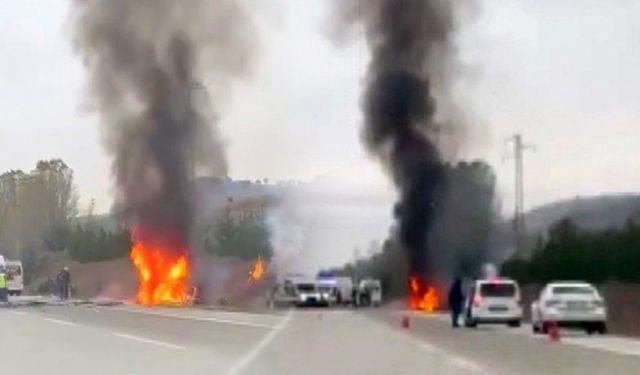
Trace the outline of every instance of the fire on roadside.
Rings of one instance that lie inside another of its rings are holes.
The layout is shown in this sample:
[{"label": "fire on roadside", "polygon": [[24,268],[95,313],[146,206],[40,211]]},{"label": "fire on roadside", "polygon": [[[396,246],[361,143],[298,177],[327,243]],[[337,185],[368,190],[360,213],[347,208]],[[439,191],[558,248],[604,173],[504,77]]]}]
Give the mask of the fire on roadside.
[{"label": "fire on roadside", "polygon": [[414,310],[428,312],[434,312],[439,308],[440,304],[438,292],[435,287],[427,285],[421,277],[417,276],[410,276],[409,281],[409,286],[408,305],[411,310]]},{"label": "fire on roadside", "polygon": [[143,227],[135,227],[132,232],[132,246],[130,254],[130,258],[136,269],[138,278],[138,290],[136,296],[136,303],[149,306],[156,305],[184,305],[187,301],[187,294],[189,286],[190,267],[187,255],[186,246],[178,235],[169,233],[160,234]]},{"label": "fire on roadside", "polygon": [[249,273],[249,277],[248,281],[249,283],[258,281],[259,280],[264,276],[265,270],[265,265],[263,261],[260,256],[259,256],[257,260],[253,263],[252,267]]}]

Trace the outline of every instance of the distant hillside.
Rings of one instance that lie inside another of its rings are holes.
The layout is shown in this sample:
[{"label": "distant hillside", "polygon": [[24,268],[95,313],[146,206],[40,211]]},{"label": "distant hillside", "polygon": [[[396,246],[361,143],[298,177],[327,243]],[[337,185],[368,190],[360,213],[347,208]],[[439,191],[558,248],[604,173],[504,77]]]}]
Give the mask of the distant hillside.
[{"label": "distant hillside", "polygon": [[612,194],[590,197],[580,197],[555,202],[534,208],[526,213],[525,220],[529,236],[536,236],[541,233],[546,233],[550,225],[564,218],[569,218],[582,228],[587,229],[603,229],[611,227],[618,227],[624,224],[628,218],[640,217],[640,194]]},{"label": "distant hillside", "polygon": [[[527,233],[527,249],[532,249],[539,236],[545,237],[551,225],[565,218],[570,218],[578,227],[589,230],[597,230],[622,226],[628,218],[640,218],[640,194],[608,194],[589,197],[578,197],[549,203],[532,209],[525,213],[525,218]],[[511,218],[507,218],[498,227],[494,242],[496,250],[496,259],[501,260],[509,258],[513,252],[513,226]]]}]

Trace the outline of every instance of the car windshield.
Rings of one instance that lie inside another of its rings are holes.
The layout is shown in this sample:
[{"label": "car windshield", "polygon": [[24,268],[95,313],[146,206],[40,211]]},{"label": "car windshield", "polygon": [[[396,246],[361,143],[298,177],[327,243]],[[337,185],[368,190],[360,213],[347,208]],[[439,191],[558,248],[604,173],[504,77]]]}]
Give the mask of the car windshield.
[{"label": "car windshield", "polygon": [[313,284],[298,284],[297,286],[297,290],[300,292],[306,292],[304,293],[315,292],[316,290],[316,286]]},{"label": "car windshield", "polygon": [[557,295],[573,294],[586,295],[591,295],[595,294],[595,290],[591,287],[587,286],[557,286],[552,288],[552,294]]},{"label": "car windshield", "polygon": [[480,288],[480,295],[487,297],[511,297],[515,296],[516,290],[516,286],[512,283],[483,283]]}]

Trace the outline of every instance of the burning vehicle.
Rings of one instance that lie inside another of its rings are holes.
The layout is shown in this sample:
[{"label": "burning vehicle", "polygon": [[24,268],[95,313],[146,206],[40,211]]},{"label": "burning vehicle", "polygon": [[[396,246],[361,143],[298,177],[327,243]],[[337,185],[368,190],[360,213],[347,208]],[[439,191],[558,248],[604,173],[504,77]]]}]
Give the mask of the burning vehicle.
[{"label": "burning vehicle", "polygon": [[[194,219],[193,182],[196,174],[222,177],[228,174],[224,147],[216,128],[217,118],[213,104],[216,92],[208,93],[213,88],[225,92],[232,83],[250,70],[254,46],[253,20],[240,2],[203,2],[195,0],[180,1],[180,7],[174,1],[152,2],[121,0],[104,0],[90,1],[74,0],[71,12],[74,23],[73,47],[81,57],[88,72],[91,107],[98,112],[107,151],[111,156],[115,190],[114,210],[131,229],[132,246],[129,257],[137,273],[139,285],[134,301],[144,305],[170,304],[183,306],[188,300],[192,276],[192,240]],[[234,22],[218,22],[227,17]],[[215,75],[215,86],[210,79]]]}]

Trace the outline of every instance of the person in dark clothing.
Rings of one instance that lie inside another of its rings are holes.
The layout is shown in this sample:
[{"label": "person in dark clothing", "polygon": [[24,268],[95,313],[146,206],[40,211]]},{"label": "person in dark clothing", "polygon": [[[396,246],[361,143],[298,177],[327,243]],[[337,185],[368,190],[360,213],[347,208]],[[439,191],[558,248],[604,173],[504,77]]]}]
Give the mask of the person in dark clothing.
[{"label": "person in dark clothing", "polygon": [[463,309],[464,297],[461,277],[456,277],[449,291],[448,298],[448,302],[451,314],[451,319],[452,327],[455,328],[459,326],[459,317]]},{"label": "person in dark clothing", "polygon": [[70,273],[68,267],[64,267],[60,272],[56,278],[58,285],[61,300],[67,300],[69,296],[70,284]]},{"label": "person in dark clothing", "polygon": [[56,275],[55,279],[55,283],[56,293],[59,299],[63,301],[63,278],[62,271],[61,271]]}]

